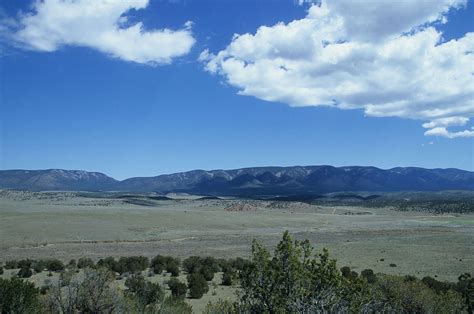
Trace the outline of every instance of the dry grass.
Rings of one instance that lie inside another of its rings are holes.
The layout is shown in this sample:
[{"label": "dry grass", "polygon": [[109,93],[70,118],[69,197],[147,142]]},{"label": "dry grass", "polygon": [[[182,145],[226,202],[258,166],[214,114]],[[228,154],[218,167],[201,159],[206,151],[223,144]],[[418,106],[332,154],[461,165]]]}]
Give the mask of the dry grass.
[{"label": "dry grass", "polygon": [[[455,280],[460,273],[473,270],[474,256],[472,245],[474,238],[474,215],[453,215],[435,216],[416,212],[406,213],[384,209],[313,206],[301,203],[225,200],[200,200],[190,197],[183,200],[153,201],[151,206],[130,205],[122,199],[111,199],[80,197],[73,193],[42,193],[10,192],[0,194],[0,260],[55,257],[66,261],[86,256],[96,259],[107,256],[144,255],[151,257],[157,254],[185,257],[191,255],[212,255],[218,257],[248,256],[251,240],[255,238],[270,246],[275,245],[284,230],[289,230],[299,239],[309,238],[318,249],[328,247],[331,255],[337,258],[339,266],[348,265],[358,271],[370,267],[376,271],[394,274],[431,275],[446,280]],[[225,208],[252,208],[252,210],[229,211]],[[389,267],[394,262],[398,267]]]}]

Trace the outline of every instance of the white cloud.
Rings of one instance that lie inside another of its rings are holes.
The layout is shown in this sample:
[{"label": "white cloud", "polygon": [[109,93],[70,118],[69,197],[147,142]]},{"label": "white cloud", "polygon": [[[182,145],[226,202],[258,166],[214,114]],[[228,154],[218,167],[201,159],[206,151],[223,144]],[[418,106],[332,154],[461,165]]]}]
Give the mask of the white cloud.
[{"label": "white cloud", "polygon": [[441,136],[449,138],[470,137],[474,137],[474,131],[467,130],[455,132],[451,132],[449,131],[444,127],[435,127],[425,132],[425,135],[437,136]]},{"label": "white cloud", "polygon": [[423,126],[429,129],[425,134],[451,138],[474,136],[473,131],[448,132],[447,127],[465,125],[474,114],[474,33],[467,33],[457,40],[443,41],[442,33],[436,29],[436,23],[446,23],[446,14],[450,9],[463,7],[465,1],[452,0],[392,1],[339,1],[324,2],[310,8],[306,17],[286,24],[280,23],[270,27],[262,26],[253,34],[235,35],[227,47],[216,54],[206,51],[201,53],[200,60],[205,63],[206,70],[224,77],[227,83],[238,88],[239,94],[253,96],[264,100],[287,103],[292,106],[330,106],[342,109],[363,109],[367,116],[408,118],[428,121]]},{"label": "white cloud", "polygon": [[126,14],[131,10],[138,10],[146,8],[149,0],[135,0],[131,1],[109,0],[47,0],[34,2],[32,12],[19,15],[15,29],[11,35],[12,40],[24,48],[29,49],[48,52],[57,50],[64,46],[81,46],[96,49],[110,56],[133,62],[148,64],[169,64],[173,58],[187,54],[195,42],[191,30],[191,22],[186,22],[182,29],[176,30],[165,29],[153,30],[146,30],[141,22],[130,24]]},{"label": "white cloud", "polygon": [[435,119],[432,121],[428,123],[424,123],[422,126],[425,128],[429,128],[429,129],[437,127],[462,126],[464,126],[469,120],[469,118],[463,117],[446,117],[448,118],[443,118]]}]

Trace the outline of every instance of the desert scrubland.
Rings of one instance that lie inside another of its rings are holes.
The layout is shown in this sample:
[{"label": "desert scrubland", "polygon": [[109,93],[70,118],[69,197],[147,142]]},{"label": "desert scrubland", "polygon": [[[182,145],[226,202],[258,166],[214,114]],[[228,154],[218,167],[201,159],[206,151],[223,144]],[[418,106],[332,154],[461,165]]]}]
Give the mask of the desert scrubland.
[{"label": "desert scrubland", "polygon": [[473,271],[474,259],[474,213],[453,213],[435,214],[423,211],[399,211],[389,207],[352,206],[337,204],[310,204],[301,202],[254,200],[223,198],[204,198],[188,195],[169,195],[165,197],[150,197],[93,193],[1,191],[0,196],[0,261],[27,258],[56,258],[66,261],[87,257],[97,260],[109,256],[125,256],[142,255],[150,258],[158,254],[169,255],[183,258],[193,255],[229,258],[234,257],[249,257],[251,241],[255,239],[272,248],[281,238],[281,234],[287,229],[297,239],[309,239],[317,249],[328,248],[332,257],[336,258],[339,266],[349,266],[357,272],[367,268],[388,274],[413,275],[418,277],[433,276],[440,280],[455,281],[461,273]]}]

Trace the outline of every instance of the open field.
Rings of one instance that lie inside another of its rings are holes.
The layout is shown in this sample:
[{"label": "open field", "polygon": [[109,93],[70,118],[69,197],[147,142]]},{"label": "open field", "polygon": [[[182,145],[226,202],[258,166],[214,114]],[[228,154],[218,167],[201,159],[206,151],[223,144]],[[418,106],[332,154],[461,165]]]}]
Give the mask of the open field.
[{"label": "open field", "polygon": [[150,257],[160,254],[182,257],[193,255],[211,255],[217,257],[249,257],[250,242],[255,238],[267,245],[273,245],[280,239],[283,231],[288,230],[299,239],[308,239],[319,249],[327,247],[333,257],[337,258],[339,266],[348,266],[357,271],[367,268],[390,274],[411,274],[420,277],[427,275],[434,276],[441,280],[456,280],[459,274],[474,271],[474,214],[456,214],[434,215],[421,212],[402,212],[384,208],[369,208],[345,206],[324,206],[293,202],[281,202],[227,199],[198,199],[194,197],[174,196],[179,199],[163,199],[111,197],[95,197],[73,193],[39,193],[2,191],[0,195],[0,261],[24,258],[43,258],[54,257],[66,261],[86,256],[96,260],[102,257],[111,256],[144,255]]}]

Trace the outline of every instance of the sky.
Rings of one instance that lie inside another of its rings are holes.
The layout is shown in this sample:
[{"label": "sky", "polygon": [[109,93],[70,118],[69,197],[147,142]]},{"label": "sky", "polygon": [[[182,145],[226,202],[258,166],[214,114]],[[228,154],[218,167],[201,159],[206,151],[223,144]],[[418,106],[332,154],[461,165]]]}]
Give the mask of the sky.
[{"label": "sky", "polygon": [[226,169],[255,166],[328,165],[369,165],[386,169],[399,166],[416,166],[430,168],[458,168],[474,171],[474,2],[461,0],[381,1],[225,0],[178,0],[14,1],[2,0],[0,4],[0,169],[77,169],[102,172],[118,179],[139,176],[149,176],[195,169]]}]

